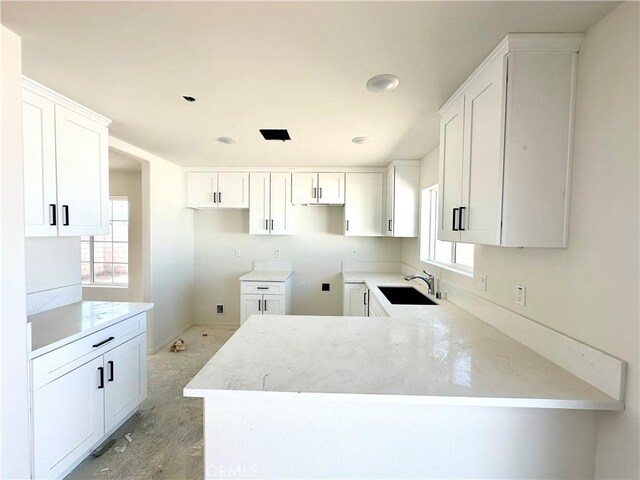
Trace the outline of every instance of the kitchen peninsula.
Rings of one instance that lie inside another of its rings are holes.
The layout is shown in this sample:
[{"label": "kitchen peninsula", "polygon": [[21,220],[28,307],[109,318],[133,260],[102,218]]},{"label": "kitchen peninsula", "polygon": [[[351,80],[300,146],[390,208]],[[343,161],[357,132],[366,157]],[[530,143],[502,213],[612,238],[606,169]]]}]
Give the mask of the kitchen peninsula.
[{"label": "kitchen peninsula", "polygon": [[[446,300],[437,299],[438,306],[400,307],[388,317],[252,316],[185,387],[185,396],[204,397],[206,478],[231,476],[269,478],[435,478],[449,477],[518,478],[579,478],[591,475],[596,435],[596,410],[621,410],[624,405]],[[366,274],[375,284],[400,285],[402,276]],[[375,288],[371,293],[391,311],[388,303]]]}]

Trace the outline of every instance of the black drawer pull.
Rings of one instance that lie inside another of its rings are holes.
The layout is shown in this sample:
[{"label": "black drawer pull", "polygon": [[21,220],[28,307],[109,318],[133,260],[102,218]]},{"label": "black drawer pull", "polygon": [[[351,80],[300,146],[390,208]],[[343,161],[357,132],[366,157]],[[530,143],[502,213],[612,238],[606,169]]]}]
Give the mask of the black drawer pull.
[{"label": "black drawer pull", "polygon": [[96,348],[101,346],[115,339],[114,335],[113,337],[112,335],[111,337],[93,345],[93,348]]},{"label": "black drawer pull", "polygon": [[98,389],[103,389],[104,387],[104,368],[102,367],[98,367],[99,378],[99,382]]},{"label": "black drawer pull", "polygon": [[268,287],[261,287],[260,286],[256,287],[257,289],[262,290],[267,290],[270,288]]},{"label": "black drawer pull", "polygon": [[109,376],[108,381],[114,381],[114,362],[112,361],[108,361],[109,369]]},{"label": "black drawer pull", "polygon": [[458,208],[453,208],[452,217],[452,231],[458,231],[457,225],[456,222],[456,213],[458,210]]}]

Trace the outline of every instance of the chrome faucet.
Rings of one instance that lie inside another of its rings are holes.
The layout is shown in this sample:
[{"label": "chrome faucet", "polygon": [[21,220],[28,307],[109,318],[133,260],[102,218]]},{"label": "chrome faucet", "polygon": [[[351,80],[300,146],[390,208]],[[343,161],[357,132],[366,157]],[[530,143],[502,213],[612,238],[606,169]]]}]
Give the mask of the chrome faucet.
[{"label": "chrome faucet", "polygon": [[415,279],[419,279],[424,281],[428,286],[428,293],[432,295],[435,294],[435,279],[434,275],[430,274],[423,270],[424,276],[419,274],[408,275],[404,277],[404,280],[409,281]]}]

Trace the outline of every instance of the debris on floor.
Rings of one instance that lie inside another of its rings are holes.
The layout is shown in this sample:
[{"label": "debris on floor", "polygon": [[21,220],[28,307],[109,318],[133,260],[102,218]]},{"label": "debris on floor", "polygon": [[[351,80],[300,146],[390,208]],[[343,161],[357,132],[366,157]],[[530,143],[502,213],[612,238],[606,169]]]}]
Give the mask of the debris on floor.
[{"label": "debris on floor", "polygon": [[194,449],[203,449],[204,445],[204,440],[202,439],[198,441],[191,447]]},{"label": "debris on floor", "polygon": [[208,334],[209,333],[205,332],[201,335],[204,337],[208,336]]},{"label": "debris on floor", "polygon": [[116,439],[110,439],[101,445],[92,452],[91,455],[96,458],[101,456],[102,455],[107,451],[116,443]]},{"label": "debris on floor", "polygon": [[124,438],[130,443],[132,443],[133,439],[132,441],[131,433],[128,433],[124,435]]},{"label": "debris on floor", "polygon": [[120,447],[115,447],[114,450],[121,453],[124,453],[127,447],[126,446],[125,444],[124,446]]},{"label": "debris on floor", "polygon": [[100,473],[105,472],[109,471],[109,468],[104,468],[99,471],[102,472]]},{"label": "debris on floor", "polygon": [[186,348],[184,340],[180,338],[178,338],[171,346],[171,350],[172,352],[176,352],[184,350]]}]

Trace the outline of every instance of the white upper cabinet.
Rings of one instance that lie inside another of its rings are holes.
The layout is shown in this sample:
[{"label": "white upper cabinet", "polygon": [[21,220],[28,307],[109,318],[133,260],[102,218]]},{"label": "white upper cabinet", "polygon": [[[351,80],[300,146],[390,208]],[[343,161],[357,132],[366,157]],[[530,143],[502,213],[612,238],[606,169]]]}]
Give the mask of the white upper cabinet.
[{"label": "white upper cabinet", "polygon": [[346,173],[345,200],[345,212],[344,235],[349,236],[382,236],[383,204],[384,197],[383,193],[384,177],[383,173]]},{"label": "white upper cabinet", "polygon": [[245,172],[189,172],[187,175],[187,207],[200,209],[213,208],[245,209],[249,207],[249,174]]},{"label": "white upper cabinet", "polygon": [[385,236],[402,237],[416,237],[418,233],[418,205],[420,180],[419,175],[419,161],[395,161],[388,168],[387,174],[386,209],[386,218],[383,227]]},{"label": "white upper cabinet", "polygon": [[577,53],[582,40],[582,34],[509,34],[441,109],[440,152],[440,189],[438,238],[442,240],[491,245],[531,247],[566,247],[567,236],[573,112]]},{"label": "white upper cabinet", "polygon": [[335,205],[343,205],[345,202],[345,174],[342,172],[328,172],[318,173],[296,172],[292,174],[292,195],[291,202],[294,204],[312,204]]},{"label": "white upper cabinet", "polygon": [[25,78],[23,92],[23,142],[25,205],[25,232],[27,236],[62,236],[103,235],[109,232],[108,217],[109,200],[108,179],[108,128],[109,120],[67,99],[37,83]]},{"label": "white upper cabinet", "polygon": [[251,173],[250,178],[249,233],[253,235],[290,235],[294,234],[293,223],[293,208],[290,201],[291,191],[291,173]]}]

